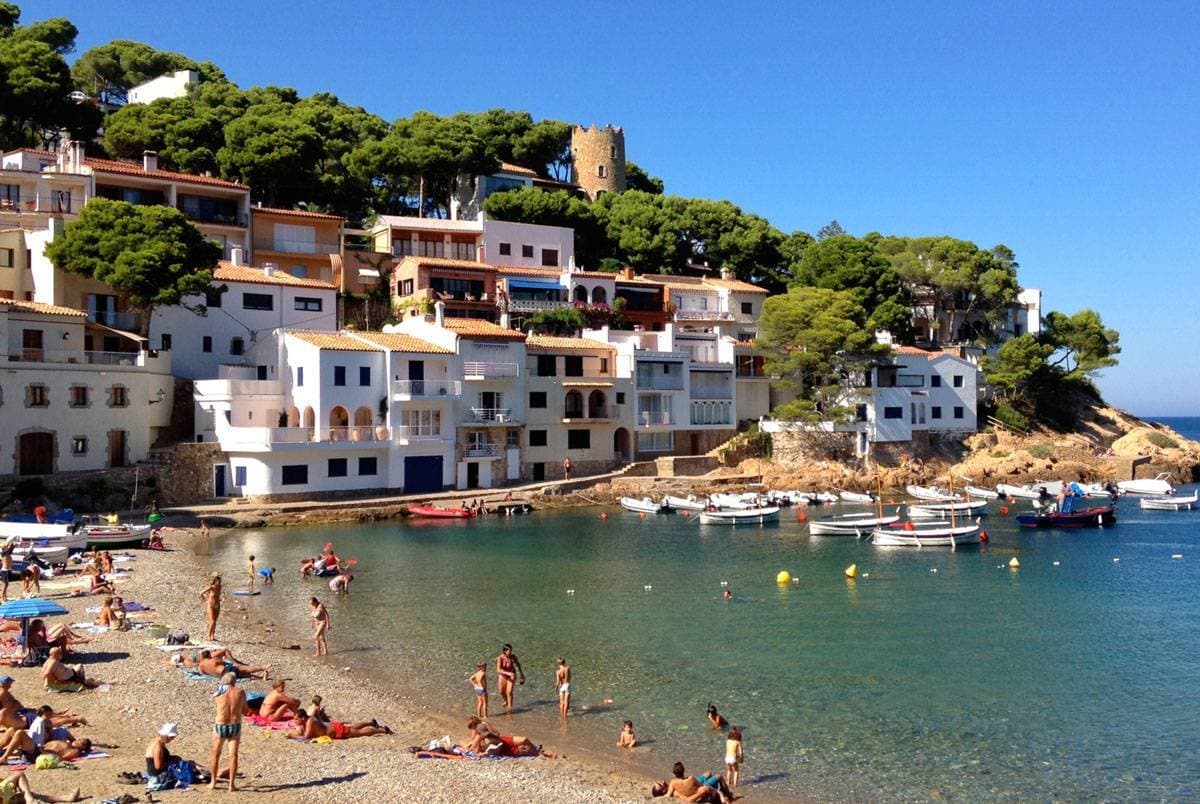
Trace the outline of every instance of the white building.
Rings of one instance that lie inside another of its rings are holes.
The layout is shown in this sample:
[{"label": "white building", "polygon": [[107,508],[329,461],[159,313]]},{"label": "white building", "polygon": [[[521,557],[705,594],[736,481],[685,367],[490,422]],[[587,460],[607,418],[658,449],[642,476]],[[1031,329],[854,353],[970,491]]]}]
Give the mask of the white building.
[{"label": "white building", "polygon": [[129,89],[127,93],[127,104],[148,104],[155,100],[163,98],[180,98],[186,96],[190,87],[199,82],[199,75],[197,71],[191,70],[179,70],[159,76]]},{"label": "white building", "polygon": [[[214,272],[214,286],[226,286],[225,292],[208,299],[197,297],[186,299],[187,306],[156,307],[151,316],[150,341],[156,348],[175,351],[174,368],[176,376],[192,380],[217,378],[222,365],[256,365],[251,362],[251,348],[259,337],[280,328],[331,332],[337,329],[336,289],[332,283],[314,279],[297,278],[267,265],[258,268],[223,261]],[[203,315],[189,308],[206,307]],[[235,250],[235,259],[240,259],[240,250]]]},{"label": "white building", "polygon": [[82,311],[24,301],[0,301],[0,358],[6,369],[0,373],[0,474],[36,475],[124,466],[144,460],[162,428],[170,425],[174,389],[169,353],[146,351],[136,337],[90,322]]},{"label": "white building", "polygon": [[537,267],[565,269],[575,264],[574,230],[569,228],[485,219],[482,224],[481,261],[500,266]]}]

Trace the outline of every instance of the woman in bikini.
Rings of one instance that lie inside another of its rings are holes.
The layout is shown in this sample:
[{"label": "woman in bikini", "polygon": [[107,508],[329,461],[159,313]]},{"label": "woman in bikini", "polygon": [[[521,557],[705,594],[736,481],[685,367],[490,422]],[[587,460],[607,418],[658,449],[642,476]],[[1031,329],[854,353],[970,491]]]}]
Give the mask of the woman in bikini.
[{"label": "woman in bikini", "polygon": [[222,592],[222,580],[220,574],[214,574],[210,583],[205,589],[200,592],[199,598],[206,601],[206,613],[208,625],[207,640],[215,641],[216,628],[220,613]]},{"label": "woman in bikini", "polygon": [[520,683],[524,685],[525,679],[524,674],[518,659],[512,652],[512,646],[507,643],[503,645],[502,652],[497,658],[496,667],[499,691],[506,708],[506,712],[511,714],[513,702],[514,683],[518,672],[520,676]]},{"label": "woman in bikini", "polygon": [[319,657],[323,655],[329,655],[325,636],[329,628],[329,616],[325,607],[318,598],[312,597],[310,601],[311,615],[314,626],[314,639],[316,651],[313,657]]}]

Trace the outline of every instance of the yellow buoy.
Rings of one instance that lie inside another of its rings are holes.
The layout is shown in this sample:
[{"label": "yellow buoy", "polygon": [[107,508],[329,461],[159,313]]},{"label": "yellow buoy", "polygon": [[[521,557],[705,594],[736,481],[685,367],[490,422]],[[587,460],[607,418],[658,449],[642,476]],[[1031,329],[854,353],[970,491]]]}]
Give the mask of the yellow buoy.
[{"label": "yellow buoy", "polygon": [[781,570],[776,576],[776,580],[778,584],[786,584],[790,582],[791,578],[790,572],[785,570]]},{"label": "yellow buoy", "polygon": [[1020,564],[1017,558],[1013,556],[1008,563],[1008,568],[1015,570],[1020,568]]},{"label": "yellow buoy", "polygon": [[850,564],[844,571],[846,578],[851,579],[855,579],[857,575],[857,564]]}]

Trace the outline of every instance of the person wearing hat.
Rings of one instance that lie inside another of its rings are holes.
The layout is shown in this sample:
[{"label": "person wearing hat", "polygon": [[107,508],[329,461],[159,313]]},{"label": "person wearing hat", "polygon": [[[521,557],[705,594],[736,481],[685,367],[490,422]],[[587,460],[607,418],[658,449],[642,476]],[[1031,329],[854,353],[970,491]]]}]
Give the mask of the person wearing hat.
[{"label": "person wearing hat", "polygon": [[156,735],[146,748],[146,774],[151,777],[157,777],[167,772],[172,764],[182,759],[170,753],[168,745],[179,735],[177,724],[173,723],[164,723],[158,730]]}]

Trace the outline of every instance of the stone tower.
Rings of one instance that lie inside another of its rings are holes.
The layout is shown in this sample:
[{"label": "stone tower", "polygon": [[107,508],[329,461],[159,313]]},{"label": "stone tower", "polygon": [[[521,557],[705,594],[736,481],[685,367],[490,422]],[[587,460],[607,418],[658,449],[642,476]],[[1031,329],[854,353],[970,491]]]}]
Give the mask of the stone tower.
[{"label": "stone tower", "polygon": [[572,129],[571,144],[572,167],[571,181],[584,189],[590,199],[594,200],[605,192],[622,192],[626,190],[625,147],[623,128],[606,125],[602,130],[594,125],[588,128],[576,126]]}]

